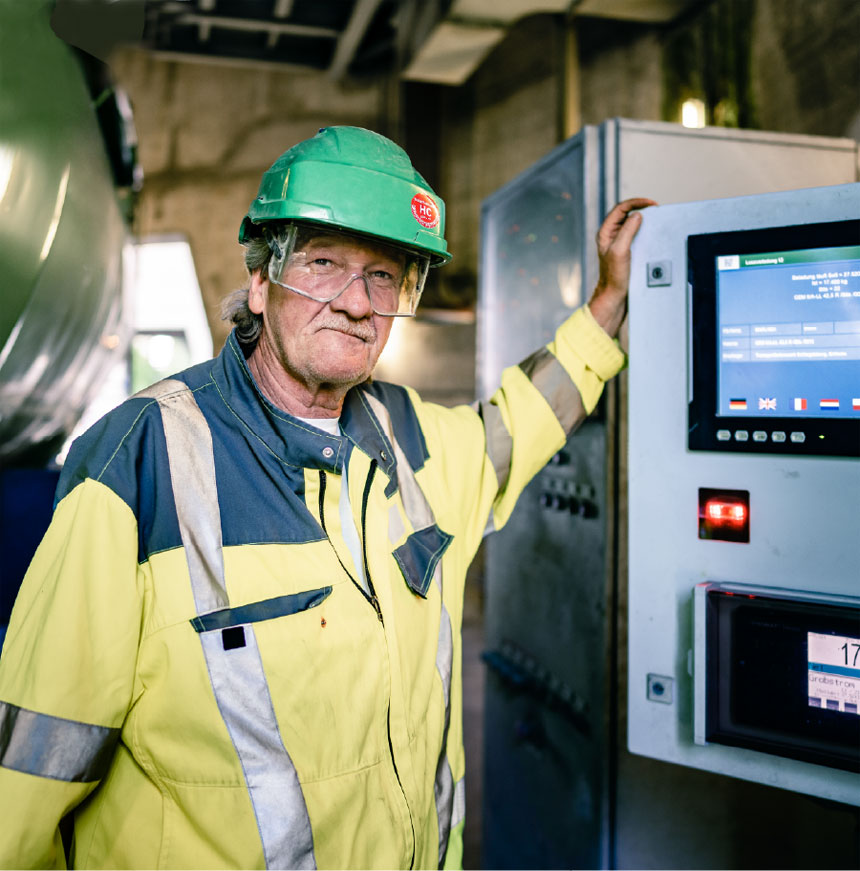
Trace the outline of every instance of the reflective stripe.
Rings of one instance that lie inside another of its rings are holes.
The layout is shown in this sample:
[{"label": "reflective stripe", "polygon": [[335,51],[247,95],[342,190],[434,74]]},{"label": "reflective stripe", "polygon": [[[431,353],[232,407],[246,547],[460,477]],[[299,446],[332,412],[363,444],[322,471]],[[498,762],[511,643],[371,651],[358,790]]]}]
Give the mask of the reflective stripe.
[{"label": "reflective stripe", "polygon": [[375,397],[362,391],[361,396],[370,406],[376,417],[383,427],[393,450],[397,468],[398,483],[405,512],[414,530],[422,529],[435,523],[433,512],[418,484],[411,466],[403,450],[394,436],[392,423],[387,408]]},{"label": "reflective stripe", "polygon": [[187,559],[197,614],[226,608],[229,604],[224,579],[220,510],[218,505],[211,432],[189,388],[183,382],[167,379],[139,392],[136,397],[157,399],[160,407],[166,440],[172,486],[181,536]]},{"label": "reflective stripe", "polygon": [[454,799],[451,828],[454,828],[465,820],[466,801],[465,776],[454,784]]},{"label": "reflective stripe", "polygon": [[301,612],[317,606],[323,602],[332,592],[332,587],[328,586],[320,589],[277,597],[243,606],[209,613],[194,618],[190,622],[197,632],[204,632],[273,619]]},{"label": "reflective stripe", "polygon": [[513,440],[503,421],[500,409],[490,402],[482,402],[479,406],[479,412],[484,424],[487,453],[491,461],[497,476],[500,491],[504,489],[509,478],[513,445]]},{"label": "reflective stripe", "polygon": [[89,783],[101,780],[107,772],[121,730],[50,716],[0,701],[0,766],[29,774],[68,782]]},{"label": "reflective stripe", "polygon": [[[454,794],[453,778],[447,756],[447,744],[451,710],[450,694],[453,666],[453,637],[451,620],[443,599],[442,563],[440,559],[434,570],[434,579],[440,594],[440,621],[437,645],[436,663],[442,684],[445,707],[443,736],[435,777],[434,792],[439,832],[439,865],[443,863],[451,828]],[[414,531],[436,524],[432,509],[418,484],[411,466],[395,437],[389,413],[379,400],[368,394],[362,394],[370,405],[377,419],[383,427],[392,447],[397,465],[398,484],[405,512]]]},{"label": "reflective stripe", "polygon": [[200,637],[217,703],[241,762],[263,844],[266,867],[281,869],[312,869],[316,867],[310,822],[295,768],[283,746],[253,628],[248,625],[245,629],[245,646],[228,651],[224,650],[219,633],[203,633]]},{"label": "reflective stripe", "polygon": [[397,506],[393,503],[389,509],[389,518],[388,531],[389,539],[392,545],[396,545],[403,537],[406,533],[406,529]]},{"label": "reflective stripe", "polygon": [[[215,697],[241,764],[257,822],[267,868],[316,868],[310,821],[295,767],[283,744],[252,625],[245,623],[245,645],[225,650],[220,633],[204,631],[199,635]],[[230,610],[224,575],[220,516],[211,433],[191,391],[182,382],[166,380],[136,395],[158,399],[164,425],[173,490],[181,535],[186,554],[199,622],[217,624],[225,610],[253,615],[260,602]]]},{"label": "reflective stripe", "polygon": [[550,405],[566,435],[570,435],[573,431],[587,416],[582,401],[581,394],[568,373],[551,352],[546,348],[542,348],[521,362],[519,366]]},{"label": "reflective stripe", "polygon": [[[435,804],[437,809],[438,831],[438,867],[443,868],[452,824],[452,817],[454,797],[454,782],[452,772],[444,748],[438,762],[434,787]],[[443,749],[447,743],[447,726],[443,743]]]}]

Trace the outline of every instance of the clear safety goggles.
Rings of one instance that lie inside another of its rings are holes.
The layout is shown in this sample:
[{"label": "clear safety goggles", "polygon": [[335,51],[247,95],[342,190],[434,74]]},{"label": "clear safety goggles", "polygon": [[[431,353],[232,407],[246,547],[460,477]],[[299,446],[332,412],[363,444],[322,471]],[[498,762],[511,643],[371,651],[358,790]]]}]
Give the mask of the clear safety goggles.
[{"label": "clear safety goggles", "polygon": [[363,281],[374,313],[383,316],[415,316],[430,264],[430,256],[346,232],[287,223],[274,230],[267,228],[263,231],[272,253],[267,274],[271,281],[297,294],[322,303],[331,302],[342,294],[357,280]]}]

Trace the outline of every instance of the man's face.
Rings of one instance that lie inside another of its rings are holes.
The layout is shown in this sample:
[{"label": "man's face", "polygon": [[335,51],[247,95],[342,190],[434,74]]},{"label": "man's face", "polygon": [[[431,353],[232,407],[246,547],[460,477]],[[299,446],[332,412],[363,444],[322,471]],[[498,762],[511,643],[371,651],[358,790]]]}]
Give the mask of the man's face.
[{"label": "man's face", "polygon": [[[367,379],[386,343],[392,324],[392,318],[374,314],[364,280],[355,279],[339,297],[327,303],[309,299],[270,281],[262,274],[255,274],[252,278],[248,304],[253,312],[263,315],[264,329],[260,339],[274,355],[287,377],[314,391],[321,386],[349,388]],[[403,267],[391,249],[355,237],[322,234],[314,237],[297,249],[304,263],[332,261],[345,267],[348,273],[399,272]],[[284,283],[301,286],[301,273],[288,266],[283,275]]]}]

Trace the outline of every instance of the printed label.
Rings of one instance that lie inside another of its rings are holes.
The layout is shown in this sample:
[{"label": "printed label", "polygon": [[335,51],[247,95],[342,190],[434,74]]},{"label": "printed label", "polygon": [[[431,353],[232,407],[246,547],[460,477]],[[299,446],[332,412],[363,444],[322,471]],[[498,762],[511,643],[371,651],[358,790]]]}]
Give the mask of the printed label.
[{"label": "printed label", "polygon": [[420,225],[426,228],[431,228],[438,225],[440,218],[439,210],[434,200],[427,194],[419,193],[414,196],[411,202],[411,207],[413,215]]}]

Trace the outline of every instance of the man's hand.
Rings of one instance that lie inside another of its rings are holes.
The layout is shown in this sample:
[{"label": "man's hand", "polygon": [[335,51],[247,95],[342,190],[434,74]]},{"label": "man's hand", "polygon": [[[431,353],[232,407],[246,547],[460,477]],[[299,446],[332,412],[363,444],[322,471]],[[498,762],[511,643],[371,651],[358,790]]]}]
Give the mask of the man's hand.
[{"label": "man's hand", "polygon": [[630,198],[616,205],[605,218],[596,236],[600,264],[598,283],[588,305],[596,321],[612,337],[616,336],[627,312],[627,297],[630,274],[631,244],[641,224],[641,214],[636,210],[658,204],[653,200],[646,198]]}]

